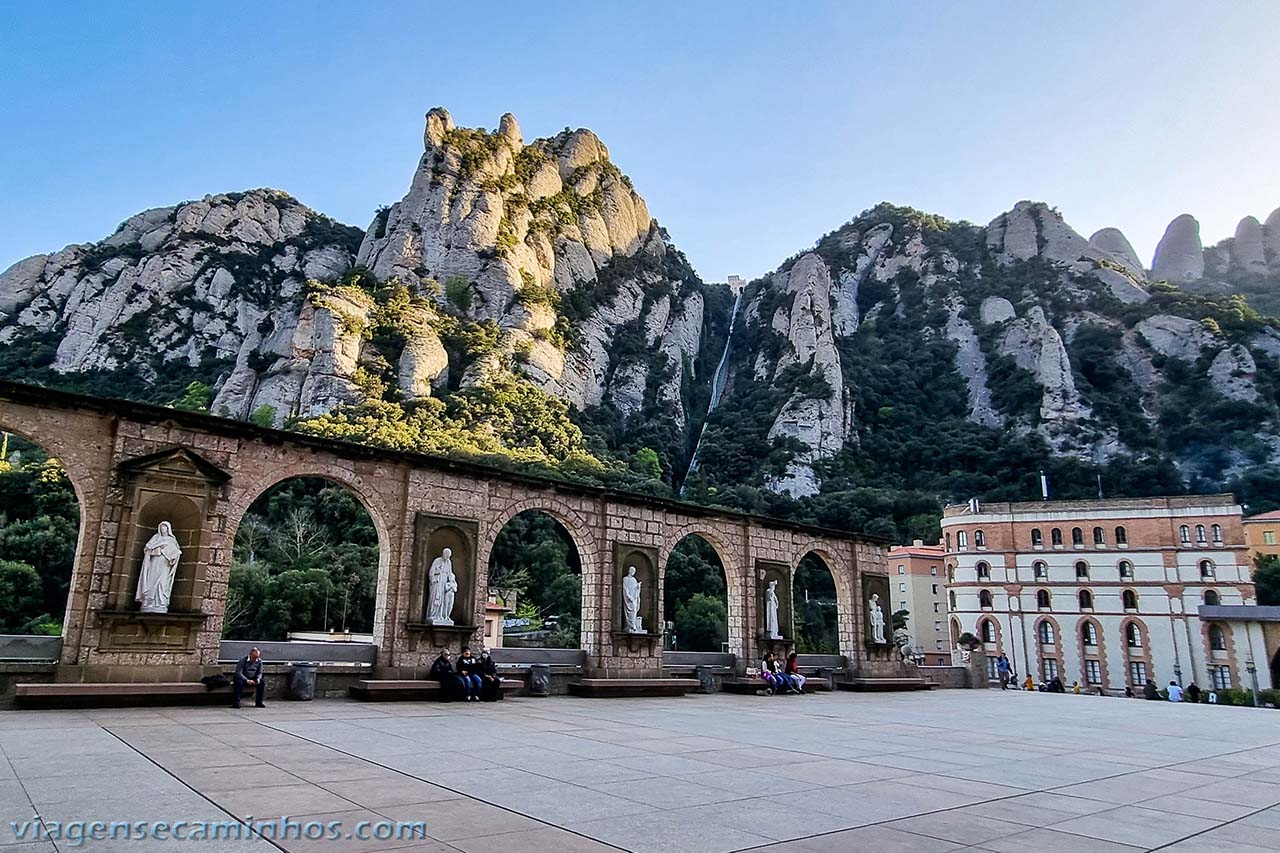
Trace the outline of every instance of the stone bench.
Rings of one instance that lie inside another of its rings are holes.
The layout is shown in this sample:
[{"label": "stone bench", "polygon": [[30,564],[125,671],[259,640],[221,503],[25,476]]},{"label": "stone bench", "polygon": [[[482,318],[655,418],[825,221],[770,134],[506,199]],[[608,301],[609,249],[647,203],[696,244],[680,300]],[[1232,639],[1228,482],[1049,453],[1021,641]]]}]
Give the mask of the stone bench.
[{"label": "stone bench", "polygon": [[668,696],[682,696],[699,688],[699,681],[695,679],[681,678],[643,678],[629,679],[607,678],[582,678],[569,683],[569,692],[574,696],[596,698]]},{"label": "stone bench", "polygon": [[[729,693],[753,695],[768,688],[768,683],[756,676],[737,678],[728,678],[721,681],[721,690]],[[826,680],[806,675],[806,679],[803,689],[804,693],[811,694],[821,691],[829,691],[829,686]]]},{"label": "stone bench", "polygon": [[876,692],[922,690],[934,689],[936,685],[921,678],[899,677],[885,677],[883,678],[855,678],[837,682],[838,689],[859,692]]},{"label": "stone bench", "polygon": [[[349,697],[365,701],[410,701],[437,700],[441,698],[442,686],[436,680],[387,680],[366,679],[357,681],[348,688]],[[522,680],[501,677],[501,687],[504,692],[522,689],[526,686]]]},{"label": "stone bench", "polygon": [[56,683],[25,683],[15,685],[15,701],[22,708],[62,708],[123,707],[147,705],[217,705],[230,703],[231,687],[227,686],[211,689],[199,682],[160,682],[144,683],[122,682],[88,683],[74,682]]}]

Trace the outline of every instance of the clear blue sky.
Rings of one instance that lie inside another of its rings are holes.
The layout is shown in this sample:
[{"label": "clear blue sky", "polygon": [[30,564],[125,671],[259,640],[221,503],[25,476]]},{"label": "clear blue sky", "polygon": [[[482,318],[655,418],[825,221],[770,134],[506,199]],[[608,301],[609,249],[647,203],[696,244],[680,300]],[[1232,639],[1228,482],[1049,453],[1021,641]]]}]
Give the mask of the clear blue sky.
[{"label": "clear blue sky", "polygon": [[526,140],[578,125],[593,128],[705,279],[759,275],[881,199],[983,224],[1024,197],[1054,203],[1085,236],[1105,224],[1122,227],[1146,262],[1169,219],[1186,211],[1198,216],[1206,243],[1229,236],[1241,215],[1264,216],[1280,204],[1280,3],[782,3],[549,2],[518,5],[441,3],[7,3],[0,15],[0,269],[29,254],[102,238],[133,212],[217,192],[271,185],[345,222],[366,226],[375,208],[403,196],[421,148],[423,114],[433,105],[447,106],[459,124],[492,127],[506,110],[519,117]]}]

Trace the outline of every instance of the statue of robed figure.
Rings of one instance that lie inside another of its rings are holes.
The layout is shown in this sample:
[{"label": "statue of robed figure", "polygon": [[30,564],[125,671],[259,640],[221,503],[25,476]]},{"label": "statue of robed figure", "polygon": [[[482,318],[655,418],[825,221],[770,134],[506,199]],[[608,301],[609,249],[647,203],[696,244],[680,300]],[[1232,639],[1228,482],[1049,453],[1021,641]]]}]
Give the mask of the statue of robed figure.
[{"label": "statue of robed figure", "polygon": [[167,613],[177,568],[182,552],[169,521],[160,521],[156,532],[145,544],[135,599],[141,606],[141,613]]},{"label": "statue of robed figure", "polygon": [[429,587],[426,619],[429,623],[443,625],[454,625],[451,616],[458,587],[457,578],[453,571],[451,562],[452,550],[444,547],[441,556],[434,560],[429,568],[428,579]]}]

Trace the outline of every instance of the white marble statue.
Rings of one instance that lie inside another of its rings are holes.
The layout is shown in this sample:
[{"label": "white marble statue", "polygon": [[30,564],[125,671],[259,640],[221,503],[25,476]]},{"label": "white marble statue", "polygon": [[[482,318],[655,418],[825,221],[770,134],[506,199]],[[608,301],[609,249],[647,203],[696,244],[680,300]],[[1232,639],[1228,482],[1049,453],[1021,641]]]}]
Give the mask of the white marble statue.
[{"label": "white marble statue", "polygon": [[178,541],[174,536],[170,522],[161,520],[156,532],[147,542],[145,546],[135,599],[141,606],[141,613],[167,613],[181,551]]},{"label": "white marble statue", "polygon": [[771,639],[782,639],[779,629],[779,599],[776,589],[778,581],[774,579],[769,582],[765,594],[766,636]]},{"label": "white marble statue", "polygon": [[452,552],[450,548],[444,548],[441,555],[432,562],[428,575],[428,591],[427,622],[440,625],[454,625],[451,617],[458,585],[451,561]]},{"label": "white marble statue", "polygon": [[636,569],[633,565],[627,568],[627,574],[622,581],[622,591],[624,610],[624,630],[629,633],[641,634],[645,632],[640,614],[642,583],[635,577]]},{"label": "white marble statue", "polygon": [[886,644],[885,633],[885,621],[883,611],[879,603],[879,595],[873,592],[867,605],[873,643]]}]

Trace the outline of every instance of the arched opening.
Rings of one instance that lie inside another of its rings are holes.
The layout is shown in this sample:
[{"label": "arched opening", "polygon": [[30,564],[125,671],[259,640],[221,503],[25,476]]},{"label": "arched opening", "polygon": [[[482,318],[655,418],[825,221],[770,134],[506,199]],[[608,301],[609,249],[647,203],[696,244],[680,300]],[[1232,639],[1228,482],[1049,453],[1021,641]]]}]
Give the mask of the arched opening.
[{"label": "arched opening", "polygon": [[372,642],[380,550],[377,530],[367,509],[345,485],[319,477],[295,477],[273,484],[250,505],[236,528],[223,625],[223,638],[245,640],[336,639]]},{"label": "arched opening", "polygon": [[700,535],[691,534],[678,541],[667,559],[664,576],[664,619],[672,625],[668,648],[686,651],[725,652],[728,638],[728,607],[726,577],[722,561],[712,545]]},{"label": "arched opening", "polygon": [[1122,560],[1118,564],[1119,577],[1123,579],[1128,579],[1132,578],[1134,574],[1133,570],[1133,566],[1131,562],[1126,560]]},{"label": "arched opening", "polygon": [[985,580],[990,578],[990,565],[984,561],[980,561],[975,565],[977,579]]},{"label": "arched opening", "polygon": [[582,579],[581,557],[567,529],[551,514],[538,510],[527,510],[513,516],[499,532],[489,553],[487,601],[494,605],[510,607],[511,612],[500,612],[485,619],[504,618],[504,630],[486,641],[496,646],[560,648],[579,648],[581,639]]},{"label": "arched opening", "polygon": [[1096,647],[1098,644],[1098,634],[1096,625],[1090,621],[1084,621],[1081,625],[1081,632],[1082,644],[1087,647]]},{"label": "arched opening", "polygon": [[1219,593],[1215,590],[1206,590],[1203,599],[1205,605],[1210,606],[1215,606],[1220,604],[1220,598]]},{"label": "arched opening", "polygon": [[1055,547],[1061,547],[1063,544],[1062,533],[1060,528],[1051,528],[1051,544]]},{"label": "arched opening", "polygon": [[1033,564],[1034,577],[1038,580],[1043,580],[1047,579],[1048,568],[1046,563],[1043,561],[1035,561]]},{"label": "arched opening", "polygon": [[1215,624],[1211,624],[1208,630],[1208,634],[1210,642],[1210,647],[1212,651],[1226,651],[1227,647],[1225,633],[1220,625]]},{"label": "arched opening", "polygon": [[1214,579],[1216,576],[1216,570],[1214,564],[1211,560],[1206,559],[1200,561],[1199,565],[1200,575],[1201,579],[1206,580]]},{"label": "arched opening", "polygon": [[0,432],[0,634],[61,636],[81,524],[81,506],[65,469],[40,446],[13,433]]},{"label": "arched opening", "polygon": [[[793,581],[793,595],[797,651],[806,654],[839,654],[837,597],[834,576],[822,558],[813,552],[809,552],[798,562]],[[895,614],[894,622],[899,621]]]},{"label": "arched opening", "polygon": [[1043,540],[1041,530],[1037,528],[1033,528],[1031,531],[1031,541],[1032,547],[1037,548],[1043,547]]},{"label": "arched opening", "polygon": [[979,624],[979,635],[984,644],[991,644],[993,647],[997,642],[997,633],[995,623],[990,619],[983,618]]},{"label": "arched opening", "polygon": [[1115,537],[1115,541],[1118,546],[1127,546],[1127,529],[1123,526],[1117,526],[1114,531]]},{"label": "arched opening", "polygon": [[1085,610],[1091,610],[1093,607],[1093,596],[1090,590],[1080,590],[1078,597],[1080,609]]},{"label": "arched opening", "polygon": [[986,609],[991,609],[993,606],[993,600],[990,591],[986,589],[982,589],[979,593],[979,603],[981,608]]},{"label": "arched opening", "polygon": [[1135,591],[1128,589],[1122,590],[1122,606],[1126,611],[1137,610],[1138,606],[1138,599]]},{"label": "arched opening", "polygon": [[1047,610],[1051,608],[1051,595],[1049,591],[1045,589],[1041,589],[1036,591],[1037,604],[1037,608],[1043,610]]}]

